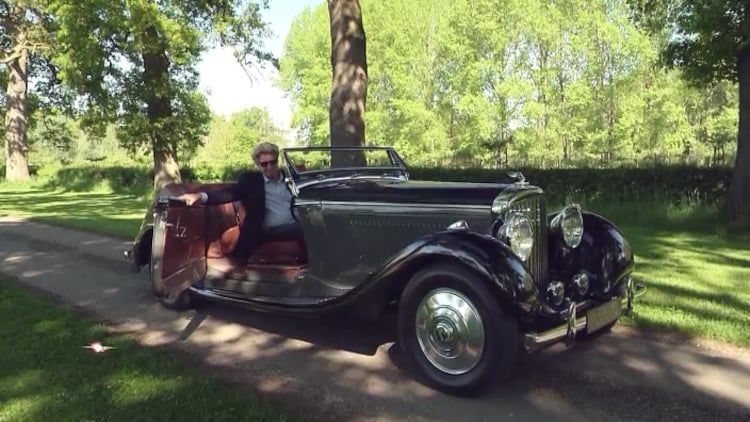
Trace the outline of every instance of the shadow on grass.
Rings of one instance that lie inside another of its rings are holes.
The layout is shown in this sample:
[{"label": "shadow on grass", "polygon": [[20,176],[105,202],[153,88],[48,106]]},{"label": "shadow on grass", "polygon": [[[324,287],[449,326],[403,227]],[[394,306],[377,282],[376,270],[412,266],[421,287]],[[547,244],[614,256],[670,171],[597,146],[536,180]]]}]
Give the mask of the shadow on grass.
[{"label": "shadow on grass", "polygon": [[[221,386],[218,379],[185,367],[154,350],[144,349],[126,337],[108,334],[103,326],[83,322],[67,311],[54,307],[8,282],[0,281],[0,315],[4,321],[0,328],[0,335],[4,340],[0,346],[0,354],[4,357],[0,363],[0,420],[98,420],[121,421],[144,420],[285,420],[282,412],[243,393]],[[97,353],[82,347],[95,341],[117,348],[103,353]]]},{"label": "shadow on grass", "polygon": [[[687,287],[683,287],[659,284],[651,280],[645,280],[651,287],[650,292],[660,293],[664,295],[679,298],[685,303],[662,306],[666,312],[670,308],[676,308],[683,312],[694,316],[699,319],[715,321],[725,321],[740,326],[750,322],[748,315],[750,315],[750,303],[742,300],[735,296],[720,289],[715,293],[699,292]],[[720,310],[728,307],[733,312],[730,314]],[[708,309],[706,305],[715,305],[716,310]],[[750,335],[750,328],[747,334]]]},{"label": "shadow on grass", "polygon": [[643,307],[631,320],[636,327],[653,331],[680,332],[690,336],[704,337],[734,343],[741,346],[750,345],[750,286],[747,282],[750,278],[750,237],[720,235],[709,232],[695,232],[681,231],[660,227],[652,229],[626,226],[624,230],[636,256],[635,277],[647,283],[649,290],[642,299]]}]

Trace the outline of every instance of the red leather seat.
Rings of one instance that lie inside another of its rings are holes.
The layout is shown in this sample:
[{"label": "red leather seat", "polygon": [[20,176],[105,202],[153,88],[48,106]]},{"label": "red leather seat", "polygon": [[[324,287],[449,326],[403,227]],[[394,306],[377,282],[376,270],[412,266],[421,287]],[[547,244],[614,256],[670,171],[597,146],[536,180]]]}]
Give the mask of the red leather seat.
[{"label": "red leather seat", "polygon": [[263,264],[267,263],[272,264],[299,264],[303,262],[304,251],[301,242],[292,240],[293,241],[269,241],[261,243],[249,260],[250,263],[254,263]]},{"label": "red leather seat", "polygon": [[[207,228],[208,244],[207,259],[221,259],[234,250],[239,236],[239,229],[235,212],[236,205],[240,222],[244,217],[244,210],[239,203],[228,203],[226,204],[205,206],[208,214]],[[304,247],[301,241],[267,241],[259,244],[255,251],[249,260],[248,264],[262,264],[298,266],[306,262]]]}]

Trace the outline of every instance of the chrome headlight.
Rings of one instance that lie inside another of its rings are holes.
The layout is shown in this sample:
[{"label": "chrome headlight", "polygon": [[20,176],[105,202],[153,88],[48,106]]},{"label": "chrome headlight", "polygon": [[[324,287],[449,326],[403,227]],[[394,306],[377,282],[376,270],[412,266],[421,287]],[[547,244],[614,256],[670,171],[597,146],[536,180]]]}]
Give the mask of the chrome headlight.
[{"label": "chrome headlight", "polygon": [[571,248],[576,248],[580,243],[584,232],[582,212],[580,206],[577,204],[571,204],[566,207],[555,217],[551,223],[552,227],[558,227],[562,234],[563,239],[566,245]]},{"label": "chrome headlight", "polygon": [[526,261],[530,255],[534,244],[534,238],[533,227],[530,221],[524,214],[516,212],[509,212],[506,216],[504,223],[497,232],[497,237],[510,245],[512,251],[523,261]]},{"label": "chrome headlight", "polygon": [[499,196],[495,198],[491,207],[491,212],[497,215],[502,215],[503,212],[509,207],[510,203],[510,201]]}]

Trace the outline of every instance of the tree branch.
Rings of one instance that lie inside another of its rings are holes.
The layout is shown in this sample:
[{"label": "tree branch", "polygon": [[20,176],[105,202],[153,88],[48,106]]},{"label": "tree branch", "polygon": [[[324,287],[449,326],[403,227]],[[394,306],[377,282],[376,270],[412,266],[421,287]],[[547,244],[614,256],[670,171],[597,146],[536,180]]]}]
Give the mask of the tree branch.
[{"label": "tree branch", "polygon": [[0,63],[7,64],[21,57],[21,53],[24,49],[26,50],[33,51],[48,50],[52,48],[48,43],[40,42],[27,42],[22,45],[15,46],[11,49],[5,51],[4,54],[0,54]]},{"label": "tree branch", "polygon": [[0,63],[7,65],[12,62],[20,58],[21,57],[21,53],[19,50],[15,49],[13,51],[0,55]]}]

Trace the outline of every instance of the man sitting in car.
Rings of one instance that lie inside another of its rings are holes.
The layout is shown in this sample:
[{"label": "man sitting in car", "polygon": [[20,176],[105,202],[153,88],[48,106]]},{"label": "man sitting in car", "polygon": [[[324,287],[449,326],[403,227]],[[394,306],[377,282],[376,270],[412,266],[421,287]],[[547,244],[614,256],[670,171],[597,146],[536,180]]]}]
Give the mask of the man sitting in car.
[{"label": "man sitting in car", "polygon": [[267,142],[262,142],[255,147],[252,153],[252,159],[260,171],[245,171],[239,177],[236,184],[222,190],[211,192],[187,193],[178,197],[189,206],[200,204],[212,205],[240,201],[246,211],[244,219],[240,223],[240,233],[236,246],[228,257],[240,265],[245,264],[261,240],[302,240],[302,230],[292,214],[291,207],[292,195],[283,180],[279,165],[279,149],[277,145]]}]

